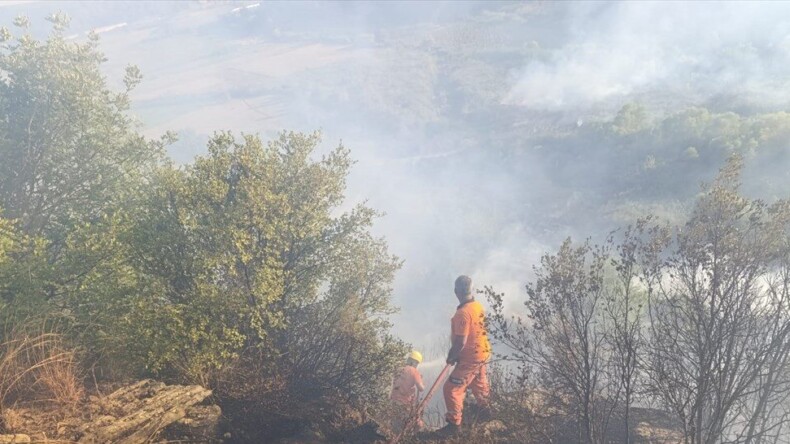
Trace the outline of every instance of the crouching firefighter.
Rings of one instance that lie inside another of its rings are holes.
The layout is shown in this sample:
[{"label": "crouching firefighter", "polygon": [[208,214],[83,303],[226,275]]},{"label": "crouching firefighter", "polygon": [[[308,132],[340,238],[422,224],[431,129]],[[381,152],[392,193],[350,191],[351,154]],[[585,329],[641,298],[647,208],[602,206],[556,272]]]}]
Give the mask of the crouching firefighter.
[{"label": "crouching firefighter", "polygon": [[487,363],[491,354],[491,347],[486,333],[484,308],[481,303],[475,300],[472,293],[472,280],[467,276],[459,276],[455,282],[454,292],[460,304],[451,320],[451,344],[446,363],[455,366],[443,387],[443,391],[446,408],[446,426],[436,432],[441,436],[451,436],[459,433],[462,420],[464,401],[467,389],[471,390],[479,409],[478,419],[490,419],[489,392],[490,388],[487,376]]},{"label": "crouching firefighter", "polygon": [[[420,352],[416,351],[412,351],[408,356],[406,362],[393,382],[392,392],[390,397],[395,411],[392,420],[392,429],[399,432],[413,415],[417,414],[416,409],[419,399],[419,393],[425,390],[424,384],[421,375],[416,367],[422,362],[423,358]],[[417,418],[416,422],[418,429],[422,429],[424,425],[421,418]]]}]

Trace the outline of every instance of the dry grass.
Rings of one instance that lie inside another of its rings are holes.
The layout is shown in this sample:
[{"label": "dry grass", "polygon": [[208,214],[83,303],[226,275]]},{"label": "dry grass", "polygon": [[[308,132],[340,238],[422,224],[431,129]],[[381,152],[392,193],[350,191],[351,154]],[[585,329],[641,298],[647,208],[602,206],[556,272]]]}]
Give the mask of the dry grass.
[{"label": "dry grass", "polygon": [[84,396],[84,387],[78,375],[75,352],[65,344],[62,336],[58,334],[25,329],[20,329],[5,336],[9,339],[0,345],[0,412],[9,400],[25,399],[30,400],[48,400],[64,405],[74,405]]},{"label": "dry grass", "polygon": [[47,392],[52,395],[52,399],[59,404],[64,404],[73,405],[80,401],[84,396],[84,387],[77,375],[78,370],[74,352],[72,350],[62,349],[60,350],[54,350],[54,355],[59,357],[59,359],[51,360],[48,364],[41,367],[39,373],[39,381]]},{"label": "dry grass", "polygon": [[0,430],[4,433],[13,433],[20,432],[22,428],[23,424],[23,419],[16,409],[3,409],[0,413]]}]

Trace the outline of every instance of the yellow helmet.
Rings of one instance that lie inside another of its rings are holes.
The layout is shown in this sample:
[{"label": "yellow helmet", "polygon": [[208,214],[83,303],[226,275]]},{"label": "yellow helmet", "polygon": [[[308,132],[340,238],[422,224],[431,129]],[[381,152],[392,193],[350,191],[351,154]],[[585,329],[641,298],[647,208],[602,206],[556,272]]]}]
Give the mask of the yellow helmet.
[{"label": "yellow helmet", "polygon": [[411,351],[408,357],[408,358],[412,359],[418,363],[421,363],[423,359],[421,353],[415,350]]}]

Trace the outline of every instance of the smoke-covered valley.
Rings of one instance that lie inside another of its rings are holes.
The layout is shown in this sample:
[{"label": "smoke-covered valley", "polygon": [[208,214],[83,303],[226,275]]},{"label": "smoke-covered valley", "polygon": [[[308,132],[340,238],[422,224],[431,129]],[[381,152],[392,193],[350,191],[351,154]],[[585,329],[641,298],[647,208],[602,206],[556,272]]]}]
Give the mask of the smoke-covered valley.
[{"label": "smoke-covered valley", "polygon": [[143,133],[153,138],[172,130],[180,139],[167,150],[175,161],[185,163],[204,150],[209,136],[219,129],[273,136],[280,130],[321,131],[327,151],[342,141],[356,161],[348,180],[347,209],[363,200],[384,213],[373,229],[405,263],[394,281],[394,301],[402,310],[392,318],[395,334],[424,349],[446,339],[448,319],[455,306],[451,283],[458,274],[469,273],[479,286],[490,285],[515,296],[514,309],[541,253],[555,249],[566,236],[599,238],[648,209],[670,221],[681,221],[701,182],[711,180],[731,151],[746,155],[745,191],[751,196],[774,200],[790,187],[790,115],[786,114],[790,98],[790,3],[671,3],[325,2],[283,3],[227,2],[29,3],[7,4],[0,8],[3,24],[22,12],[33,19],[33,30],[49,30],[42,18],[57,9],[70,15],[72,38],[82,40],[90,29],[100,34],[107,78],[120,86],[125,64],[138,65],[145,78],[131,96]]}]

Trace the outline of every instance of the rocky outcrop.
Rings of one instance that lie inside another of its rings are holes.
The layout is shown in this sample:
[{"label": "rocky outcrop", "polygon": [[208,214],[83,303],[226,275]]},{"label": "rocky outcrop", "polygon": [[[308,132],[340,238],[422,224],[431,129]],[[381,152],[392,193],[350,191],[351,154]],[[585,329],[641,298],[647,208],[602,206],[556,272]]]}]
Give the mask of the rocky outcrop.
[{"label": "rocky outcrop", "polygon": [[163,433],[163,437],[170,441],[192,441],[209,442],[216,441],[221,434],[220,425],[222,412],[219,406],[215,405],[196,405],[186,410],[186,415],[182,418],[168,426]]},{"label": "rocky outcrop", "polygon": [[2,413],[0,428],[0,444],[11,444],[32,442],[97,444],[101,443],[134,444],[145,442],[189,442],[220,443],[228,435],[222,436],[220,429],[221,411],[218,406],[205,403],[212,391],[200,386],[167,385],[153,380],[144,380],[122,386],[107,396],[101,395],[90,396],[79,404],[68,406],[38,403],[30,406],[21,405],[5,409]]},{"label": "rocky outcrop", "polygon": [[[188,424],[183,422],[186,418],[190,422],[190,409],[202,402],[211,395],[211,391],[200,386],[170,386],[151,380],[143,380],[132,385],[120,388],[105,398],[97,399],[90,406],[94,413],[92,421],[80,425],[77,431],[79,436],[78,442],[82,444],[95,444],[104,443],[131,444],[149,441],[165,428],[180,421],[182,427]],[[209,430],[211,427],[201,423],[199,419],[195,419],[201,430]],[[219,413],[212,417],[218,419]],[[196,411],[192,410],[194,416]]]}]

